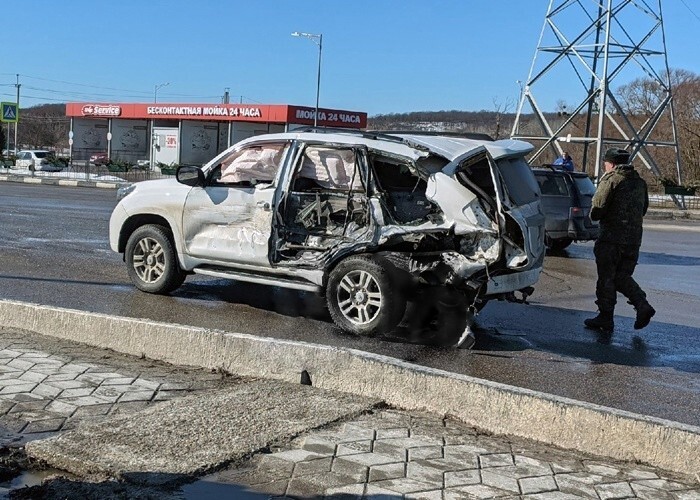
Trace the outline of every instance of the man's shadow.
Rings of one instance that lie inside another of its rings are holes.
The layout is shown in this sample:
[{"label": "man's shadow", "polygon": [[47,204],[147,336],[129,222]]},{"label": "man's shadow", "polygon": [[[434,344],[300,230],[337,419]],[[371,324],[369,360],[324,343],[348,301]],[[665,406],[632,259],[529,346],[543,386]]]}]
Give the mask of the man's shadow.
[{"label": "man's shadow", "polygon": [[608,335],[584,328],[583,320],[591,316],[590,312],[532,304],[526,306],[506,303],[489,304],[477,320],[475,327],[477,342],[473,349],[491,352],[520,351],[528,349],[555,354],[560,356],[587,359],[594,363],[647,367],[667,367],[683,372],[700,373],[700,344],[689,343],[687,339],[700,339],[700,328],[651,320],[651,324],[643,330],[633,330],[634,318],[615,316],[615,333]]},{"label": "man's shadow", "polygon": [[[700,266],[700,257],[677,255],[662,253],[640,251],[638,265],[676,266],[687,267],[692,266]],[[589,260],[594,261],[595,258],[592,245],[573,245],[565,249],[556,251],[552,250],[547,250],[547,255],[551,256]]]}]

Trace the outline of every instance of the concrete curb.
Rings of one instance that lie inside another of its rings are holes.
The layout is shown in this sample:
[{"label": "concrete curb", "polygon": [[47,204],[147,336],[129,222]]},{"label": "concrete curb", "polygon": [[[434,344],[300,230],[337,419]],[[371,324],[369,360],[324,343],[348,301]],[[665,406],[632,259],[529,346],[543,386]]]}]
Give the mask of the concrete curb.
[{"label": "concrete curb", "polygon": [[122,182],[112,181],[97,181],[74,179],[54,177],[48,177],[30,176],[14,174],[0,174],[0,181],[33,184],[53,185],[79,187],[87,187],[115,189],[131,183],[127,181]]},{"label": "concrete curb", "polygon": [[645,217],[645,218],[652,219],[671,220],[696,221],[700,220],[700,211],[696,210],[662,209],[649,209]]},{"label": "concrete curb", "polygon": [[697,478],[700,467],[700,427],[645,416],[439,370],[416,366],[397,359],[355,350],[163,323],[4,300],[0,300],[0,325],[71,340],[136,356],[142,356],[175,364],[223,370],[239,375],[268,378],[298,383],[303,369],[307,371],[316,387],[381,399],[400,408],[452,415],[469,424],[492,433],[518,436],[561,447],[622,460],[635,461]]}]

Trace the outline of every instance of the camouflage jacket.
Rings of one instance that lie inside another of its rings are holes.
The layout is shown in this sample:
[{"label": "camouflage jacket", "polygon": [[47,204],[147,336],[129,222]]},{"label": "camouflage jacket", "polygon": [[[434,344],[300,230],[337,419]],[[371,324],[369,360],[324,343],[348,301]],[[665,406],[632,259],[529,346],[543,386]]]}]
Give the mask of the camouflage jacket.
[{"label": "camouflage jacket", "polygon": [[611,243],[634,245],[641,245],[642,237],[642,220],[648,209],[648,194],[646,182],[641,178],[632,165],[618,165],[613,170],[608,172],[601,178],[592,201],[591,220],[600,220],[600,234],[598,240]]}]

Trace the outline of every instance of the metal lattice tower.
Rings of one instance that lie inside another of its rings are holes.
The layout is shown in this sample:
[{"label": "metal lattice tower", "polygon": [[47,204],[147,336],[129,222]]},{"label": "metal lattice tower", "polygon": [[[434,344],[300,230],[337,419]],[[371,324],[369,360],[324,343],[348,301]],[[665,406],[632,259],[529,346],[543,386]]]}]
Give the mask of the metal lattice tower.
[{"label": "metal lattice tower", "polygon": [[[530,158],[530,163],[549,163],[548,157],[561,155],[569,147],[562,144],[582,144],[583,168],[594,162],[596,179],[601,175],[602,154],[607,147],[624,147],[658,177],[660,173],[654,154],[660,147],[674,148],[677,175],[681,181],[680,157],[661,5],[661,0],[551,0],[526,84],[522,87],[512,137],[530,141],[538,147]],[[640,77],[647,79],[656,86],[658,99],[650,116],[629,115],[616,99],[614,85],[622,85]],[[545,113],[538,104],[537,98],[552,92],[553,87],[561,90],[561,97],[581,99],[573,108],[559,103],[558,113]],[[672,136],[658,137],[657,125],[664,116],[670,117]],[[532,114],[522,114],[528,104]]]}]

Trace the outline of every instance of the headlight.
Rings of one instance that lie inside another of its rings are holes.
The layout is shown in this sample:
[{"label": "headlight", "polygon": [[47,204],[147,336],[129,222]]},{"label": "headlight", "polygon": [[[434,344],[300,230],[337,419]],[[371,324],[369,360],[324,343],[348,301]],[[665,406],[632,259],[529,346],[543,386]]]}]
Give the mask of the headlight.
[{"label": "headlight", "polygon": [[117,193],[117,201],[119,201],[135,190],[136,186],[136,184],[130,184],[130,185],[118,188]]}]

